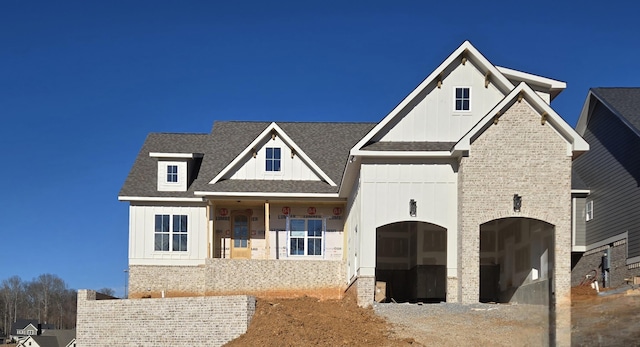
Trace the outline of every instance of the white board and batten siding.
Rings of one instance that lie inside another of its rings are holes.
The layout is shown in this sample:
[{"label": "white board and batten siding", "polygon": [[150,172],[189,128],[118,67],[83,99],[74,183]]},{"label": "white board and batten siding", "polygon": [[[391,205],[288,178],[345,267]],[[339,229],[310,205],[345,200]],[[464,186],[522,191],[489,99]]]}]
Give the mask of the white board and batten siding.
[{"label": "white board and batten siding", "polygon": [[[207,229],[206,206],[166,206],[132,205],[130,209],[129,252],[129,265],[198,265],[205,264],[207,240]],[[155,218],[157,214],[164,215],[187,215],[187,251],[155,251]]]},{"label": "white board and batten siding", "polygon": [[[318,175],[303,161],[299,155],[295,154],[291,156],[292,150],[278,135],[273,139],[269,138],[262,142],[255,148],[256,152],[255,159],[252,152],[248,154],[235,170],[229,174],[229,179],[242,180],[295,180],[320,181]],[[269,172],[265,170],[266,154],[266,148],[281,148],[281,171],[275,171]]]},{"label": "white board and batten siding", "polygon": [[[188,165],[187,161],[173,161],[159,160],[157,167],[158,167],[157,174],[157,191],[187,191],[187,179],[188,171],[187,167]],[[171,165],[177,166],[177,170],[178,178],[177,182],[167,182],[167,167]]]},{"label": "white board and batten siding", "polygon": [[[411,108],[412,102],[398,115],[401,119],[387,131],[375,136],[374,140],[383,142],[412,141],[453,142],[458,140],[505,96],[491,83],[485,88],[485,77],[472,63],[461,64],[456,67],[444,79],[440,89],[431,83],[421,100],[417,100],[415,107]],[[455,87],[470,87],[470,111],[454,111]]]},{"label": "white board and batten siding", "polygon": [[[412,221],[431,223],[447,229],[447,266],[450,276],[454,276],[457,268],[457,174],[454,169],[455,161],[447,162],[421,163],[417,161],[412,162],[408,160],[402,163],[363,163],[361,174],[361,230],[361,255],[362,275],[374,275],[365,272],[372,272],[376,263],[376,229],[381,226],[397,222]],[[411,198],[417,202],[417,215],[412,217],[409,210]]]}]

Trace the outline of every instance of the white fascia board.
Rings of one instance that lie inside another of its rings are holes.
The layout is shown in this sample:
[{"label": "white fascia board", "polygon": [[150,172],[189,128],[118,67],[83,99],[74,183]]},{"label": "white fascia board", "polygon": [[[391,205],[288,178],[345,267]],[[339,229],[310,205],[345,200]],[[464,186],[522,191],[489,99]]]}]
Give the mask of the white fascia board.
[{"label": "white fascia board", "polygon": [[203,154],[201,153],[177,153],[155,152],[150,152],[149,155],[150,157],[159,158],[183,159],[188,159],[199,158],[203,156]]},{"label": "white fascia board", "polygon": [[350,155],[362,157],[385,157],[412,158],[410,157],[419,158],[434,158],[451,157],[451,151],[380,151],[358,150],[351,150]]},{"label": "white fascia board", "polygon": [[328,183],[332,186],[338,186],[329,177],[329,176],[320,169],[300,148],[274,121],[268,126],[267,126],[263,132],[259,135],[229,164],[217,175],[208,184],[214,184],[219,181],[249,153],[249,151],[256,147],[257,144],[268,136],[269,136],[271,132],[275,130],[278,135],[282,138],[285,143],[293,148],[297,155],[298,155],[319,175]]},{"label": "white fascia board", "polygon": [[571,193],[574,194],[590,194],[590,190],[586,189],[571,189]]},{"label": "white fascia board", "polygon": [[472,45],[469,41],[466,41],[451,54],[425,79],[406,97],[379,123],[368,133],[352,148],[352,152],[360,149],[367,143],[388,124],[397,116],[399,112],[403,109],[415,98],[447,68],[456,61],[460,59],[460,55],[466,52],[467,59],[473,59],[480,67],[485,69],[491,73],[492,79],[505,93],[514,88],[513,84]]},{"label": "white fascia board", "polygon": [[470,149],[470,141],[476,134],[485,130],[493,120],[494,115],[498,112],[502,112],[511,105],[520,92],[522,92],[525,100],[540,113],[548,112],[547,123],[552,125],[553,129],[561,135],[571,146],[572,151],[582,152],[589,150],[589,144],[572,128],[536,93],[525,82],[521,82],[518,86],[511,91],[508,95],[491,110],[468,132],[459,141],[454,147],[452,151],[466,151]]},{"label": "white fascia board", "polygon": [[504,67],[496,66],[497,69],[508,78],[513,79],[531,84],[544,86],[550,89],[566,89],[566,82],[561,81],[536,75]]},{"label": "white fascia board", "polygon": [[294,193],[262,192],[215,192],[199,191],[195,191],[194,195],[200,196],[213,197],[256,197],[260,198],[262,197],[285,198],[338,198],[338,193]]},{"label": "white fascia board", "polygon": [[154,201],[161,202],[201,202],[205,200],[200,197],[193,198],[181,197],[151,197],[129,196],[118,196],[118,201],[131,201],[154,202]]}]

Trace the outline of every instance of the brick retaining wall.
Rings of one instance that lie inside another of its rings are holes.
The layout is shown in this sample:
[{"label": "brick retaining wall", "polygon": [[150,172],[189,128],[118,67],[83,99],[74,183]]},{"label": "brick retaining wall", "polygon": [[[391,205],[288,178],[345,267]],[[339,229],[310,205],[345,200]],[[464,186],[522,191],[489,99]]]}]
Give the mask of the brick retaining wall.
[{"label": "brick retaining wall", "polygon": [[255,310],[255,298],[250,296],[230,296],[119,300],[96,300],[96,292],[91,290],[78,290],[76,341],[77,346],[87,347],[98,346],[220,346],[245,333]]},{"label": "brick retaining wall", "polygon": [[166,297],[242,294],[265,296],[292,296],[307,295],[325,299],[342,297],[346,288],[346,268],[343,261],[313,260],[271,260],[207,259],[205,265],[197,266],[169,266],[131,265],[129,271],[129,298],[152,297],[161,297],[163,290]]}]

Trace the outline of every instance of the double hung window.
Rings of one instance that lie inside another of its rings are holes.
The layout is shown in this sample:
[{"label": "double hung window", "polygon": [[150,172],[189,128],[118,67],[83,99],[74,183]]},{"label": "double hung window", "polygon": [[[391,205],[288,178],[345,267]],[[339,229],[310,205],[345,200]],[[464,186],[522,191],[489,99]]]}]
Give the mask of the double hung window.
[{"label": "double hung window", "polygon": [[155,251],[179,251],[177,252],[187,251],[187,215],[155,215],[155,226],[154,231]]},{"label": "double hung window", "polygon": [[586,221],[589,221],[593,219],[594,215],[593,205],[593,201],[588,201],[585,206],[585,216]]},{"label": "double hung window", "polygon": [[320,256],[323,252],[323,238],[324,224],[322,219],[291,219],[289,222],[289,255],[312,256]]}]

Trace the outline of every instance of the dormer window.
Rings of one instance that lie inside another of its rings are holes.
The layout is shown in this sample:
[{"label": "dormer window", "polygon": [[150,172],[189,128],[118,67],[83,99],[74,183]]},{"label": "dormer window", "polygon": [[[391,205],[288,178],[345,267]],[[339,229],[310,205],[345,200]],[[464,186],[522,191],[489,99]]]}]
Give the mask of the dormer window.
[{"label": "dormer window", "polygon": [[266,171],[271,172],[277,172],[281,171],[281,148],[276,148],[266,147]]},{"label": "dormer window", "polygon": [[167,165],[167,182],[173,183],[177,183],[178,181],[178,166],[176,165]]},{"label": "dormer window", "polygon": [[455,94],[454,111],[470,111],[470,87],[455,87]]}]

